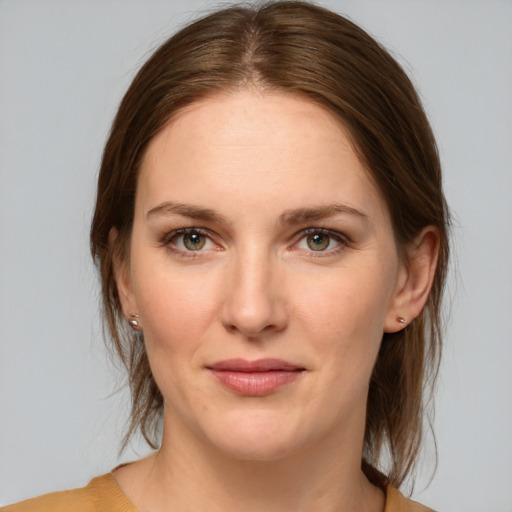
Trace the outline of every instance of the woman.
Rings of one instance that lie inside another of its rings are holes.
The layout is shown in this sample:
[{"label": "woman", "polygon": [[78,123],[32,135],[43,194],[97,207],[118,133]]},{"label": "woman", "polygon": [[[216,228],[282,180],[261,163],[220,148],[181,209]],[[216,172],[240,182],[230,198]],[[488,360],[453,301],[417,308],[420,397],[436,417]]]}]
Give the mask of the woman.
[{"label": "woman", "polygon": [[[128,370],[132,395],[132,421],[125,443],[138,428],[157,452],[92,481],[86,488],[37,498],[4,510],[239,510],[427,510],[403,497],[396,489],[413,470],[422,438],[423,388],[436,375],[440,346],[440,306],[448,255],[448,214],[442,191],[439,160],[430,127],[409,79],[389,54],[355,24],[326,10],[301,2],[275,2],[259,8],[234,7],[217,12],[190,25],[163,44],[139,72],[122,101],[104,151],[91,234],[92,252],[100,270],[106,321],[118,353]],[[158,434],[159,418],[163,418],[161,439]]]}]

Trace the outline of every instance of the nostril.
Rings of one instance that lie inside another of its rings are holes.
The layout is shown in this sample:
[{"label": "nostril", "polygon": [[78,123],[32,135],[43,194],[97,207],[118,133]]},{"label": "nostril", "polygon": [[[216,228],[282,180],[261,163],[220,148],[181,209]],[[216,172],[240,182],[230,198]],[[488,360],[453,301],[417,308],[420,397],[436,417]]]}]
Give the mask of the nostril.
[{"label": "nostril", "polygon": [[236,326],[232,324],[225,326],[226,330],[231,333],[235,333],[237,330]]},{"label": "nostril", "polygon": [[224,323],[225,329],[231,334],[239,334],[249,340],[254,341],[270,335],[274,333],[281,332],[286,326],[287,322],[286,321],[279,324],[275,323],[267,323],[263,325],[259,324],[253,325],[241,323]]}]

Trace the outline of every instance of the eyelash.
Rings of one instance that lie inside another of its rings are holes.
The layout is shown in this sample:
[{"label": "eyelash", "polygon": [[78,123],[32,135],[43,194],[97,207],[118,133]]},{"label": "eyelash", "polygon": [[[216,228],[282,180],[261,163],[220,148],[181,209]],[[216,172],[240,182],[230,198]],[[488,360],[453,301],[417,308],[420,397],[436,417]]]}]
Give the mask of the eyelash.
[{"label": "eyelash", "polygon": [[221,247],[213,241],[210,232],[201,228],[191,227],[193,228],[181,228],[173,231],[167,234],[162,241],[162,244],[170,251],[184,257],[193,258],[201,257],[205,251],[197,250],[186,250],[178,248],[173,242],[180,237],[189,234],[197,234],[205,237],[206,238],[217,247]]},{"label": "eyelash", "polygon": [[[324,228],[308,228],[295,235],[296,240],[291,246],[292,250],[301,250],[296,247],[301,241],[306,240],[309,235],[323,235],[329,237],[329,243],[333,240],[340,245],[333,249],[326,248],[325,250],[314,251],[305,249],[305,251],[309,253],[310,257],[327,257],[337,254],[345,249],[351,240],[345,235],[339,232]],[[219,249],[220,245],[215,243],[210,232],[202,228],[191,227],[193,228],[180,228],[169,233],[163,238],[162,243],[169,250],[183,257],[194,258],[204,256],[205,251],[200,249],[196,250],[185,250],[177,247],[174,243],[178,238],[188,234],[197,234],[205,237]]]},{"label": "eyelash", "polygon": [[311,250],[307,251],[310,255],[310,257],[329,257],[338,254],[346,248],[350,241],[348,237],[340,232],[324,228],[309,228],[302,231],[301,230],[300,237],[292,246],[297,246],[302,241],[307,239],[308,235],[323,235],[329,237],[330,241],[333,240],[340,245],[333,249],[325,248],[327,249],[317,251]]}]

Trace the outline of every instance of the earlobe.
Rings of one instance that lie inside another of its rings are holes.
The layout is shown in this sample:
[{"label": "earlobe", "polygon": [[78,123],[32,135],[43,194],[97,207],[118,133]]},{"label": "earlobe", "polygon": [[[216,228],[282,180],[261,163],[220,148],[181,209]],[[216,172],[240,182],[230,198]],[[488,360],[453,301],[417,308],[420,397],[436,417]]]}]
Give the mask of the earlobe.
[{"label": "earlobe", "polygon": [[131,280],[129,264],[119,241],[119,235],[117,229],[113,227],[109,233],[109,246],[112,252],[112,259],[113,271],[116,283],[119,299],[126,318],[130,319],[133,312],[138,310],[133,291]]},{"label": "earlobe", "polygon": [[426,226],[407,249],[407,259],[404,263],[403,276],[399,283],[395,296],[390,306],[384,327],[384,332],[393,333],[401,330],[405,327],[421,313],[427,301],[433,281],[437,264],[440,240],[439,231],[433,226]]}]

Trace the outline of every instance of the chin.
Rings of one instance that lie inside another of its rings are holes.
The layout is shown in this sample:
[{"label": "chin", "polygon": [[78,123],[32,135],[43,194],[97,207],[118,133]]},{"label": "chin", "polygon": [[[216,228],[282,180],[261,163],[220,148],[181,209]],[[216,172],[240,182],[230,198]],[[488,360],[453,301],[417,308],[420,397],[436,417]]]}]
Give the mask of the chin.
[{"label": "chin", "polygon": [[291,426],[289,422],[284,421],[282,417],[273,421],[264,414],[256,414],[236,419],[208,434],[209,442],[218,449],[232,459],[251,461],[274,461],[283,459],[304,447],[307,442],[303,435]]}]

